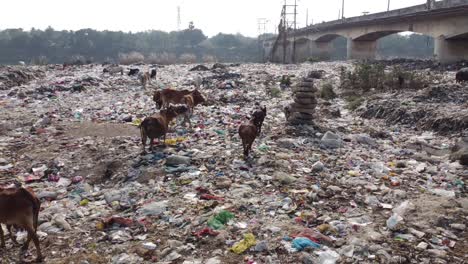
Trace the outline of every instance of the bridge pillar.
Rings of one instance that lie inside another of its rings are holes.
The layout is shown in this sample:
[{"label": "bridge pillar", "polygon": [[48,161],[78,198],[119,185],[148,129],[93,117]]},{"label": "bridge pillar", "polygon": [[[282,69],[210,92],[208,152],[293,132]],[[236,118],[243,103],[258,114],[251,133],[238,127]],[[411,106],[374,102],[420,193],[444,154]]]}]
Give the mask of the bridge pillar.
[{"label": "bridge pillar", "polygon": [[442,63],[451,63],[456,62],[462,60],[468,60],[468,40],[464,39],[450,40],[444,39],[446,38],[442,36],[435,39],[435,50],[434,54],[435,54],[437,60]]},{"label": "bridge pillar", "polygon": [[350,38],[348,38],[347,43],[347,58],[350,59],[360,59],[358,60],[367,59],[375,59],[377,47],[377,41],[373,40],[368,41],[358,40],[353,40]]}]

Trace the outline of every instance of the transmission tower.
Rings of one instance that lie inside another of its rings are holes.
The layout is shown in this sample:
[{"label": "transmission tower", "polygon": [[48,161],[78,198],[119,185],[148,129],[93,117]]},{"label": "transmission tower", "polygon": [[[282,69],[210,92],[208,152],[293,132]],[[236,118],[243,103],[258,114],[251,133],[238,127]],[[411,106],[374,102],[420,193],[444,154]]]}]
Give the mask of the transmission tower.
[{"label": "transmission tower", "polygon": [[286,56],[287,44],[286,42],[288,33],[290,33],[290,31],[293,31],[293,46],[291,59],[294,64],[296,60],[295,58],[296,42],[295,35],[297,28],[297,23],[296,19],[297,15],[297,0],[294,0],[294,4],[289,4],[288,0],[284,0],[284,3],[283,8],[281,13],[281,17],[283,22],[283,63],[286,63]]},{"label": "transmission tower", "polygon": [[177,30],[180,31],[181,29],[181,11],[180,6],[177,6]]},{"label": "transmission tower", "polygon": [[266,30],[266,26],[269,21],[265,18],[258,18],[257,21],[258,27],[257,32],[258,30],[258,34],[259,40],[262,46],[261,48],[262,54],[262,60],[264,63],[265,59],[265,54],[264,45]]}]

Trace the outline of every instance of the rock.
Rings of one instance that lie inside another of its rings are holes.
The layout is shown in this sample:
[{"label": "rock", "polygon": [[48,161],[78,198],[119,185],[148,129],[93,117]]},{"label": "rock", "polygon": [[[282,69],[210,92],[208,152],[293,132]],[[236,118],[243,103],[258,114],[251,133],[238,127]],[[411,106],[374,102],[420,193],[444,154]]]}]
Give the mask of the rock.
[{"label": "rock", "polygon": [[124,122],[132,122],[133,118],[131,115],[125,117],[121,120]]},{"label": "rock", "polygon": [[341,189],[340,187],[331,185],[332,186],[328,186],[327,189],[329,189],[333,191],[334,192],[340,192],[342,191],[342,187]]},{"label": "rock", "polygon": [[449,198],[453,198],[455,197],[455,193],[456,192],[443,189],[431,189],[430,192],[436,195]]},{"label": "rock", "polygon": [[58,226],[68,231],[73,229],[72,228],[70,224],[66,221],[64,216],[60,215],[55,215],[53,218],[53,222]]},{"label": "rock", "polygon": [[164,261],[172,262],[182,257],[183,256],[176,251],[172,251],[171,253],[167,255],[164,259]]},{"label": "rock", "polygon": [[110,190],[104,194],[104,198],[109,205],[110,205],[115,201],[120,201],[120,200],[122,196],[120,191],[118,190]]},{"label": "rock", "polygon": [[309,86],[304,86],[303,87],[304,83],[301,83],[300,86],[294,87],[292,89],[293,92],[296,93],[315,93],[319,90],[317,88]]},{"label": "rock", "polygon": [[72,181],[70,179],[61,177],[57,183],[57,185],[55,186],[60,187],[67,187],[71,185]]},{"label": "rock", "polygon": [[151,250],[155,250],[157,247],[157,245],[151,242],[145,242],[147,243],[143,243],[142,245],[144,249]]},{"label": "rock", "polygon": [[297,179],[294,177],[286,173],[278,171],[274,175],[274,179],[282,184],[290,184],[296,181]]},{"label": "rock", "polygon": [[321,145],[326,148],[333,149],[340,148],[342,144],[341,140],[333,139],[322,139],[321,141]]},{"label": "rock", "polygon": [[454,224],[450,224],[450,227],[454,229],[461,230],[459,231],[464,231],[466,229],[466,225],[464,224],[452,223]]},{"label": "rock", "polygon": [[426,242],[420,242],[417,246],[418,249],[425,250],[427,249],[428,245]]},{"label": "rock", "polygon": [[316,264],[317,262],[316,257],[315,259],[312,255],[305,252],[302,252],[300,258],[303,264]]},{"label": "rock", "polygon": [[443,258],[447,256],[447,252],[443,250],[435,249],[430,249],[426,251],[431,255],[435,257],[438,257]]},{"label": "rock", "polygon": [[191,161],[192,160],[188,157],[176,155],[172,155],[172,156],[167,157],[166,161],[166,165],[172,166],[185,165],[190,165]]},{"label": "rock", "polygon": [[307,98],[310,98],[312,100],[316,98],[316,97],[315,93],[303,92],[297,92],[293,94],[296,96],[294,97],[303,99]]},{"label": "rock", "polygon": [[296,140],[291,138],[281,138],[276,141],[276,143],[278,146],[279,147],[288,149],[292,149],[296,147]]},{"label": "rock", "polygon": [[57,192],[49,191],[43,191],[39,193],[38,192],[37,196],[39,199],[54,200],[57,198],[58,194]]},{"label": "rock", "polygon": [[340,140],[340,137],[336,134],[330,131],[328,131],[323,135],[322,140]]},{"label": "rock", "polygon": [[258,242],[255,246],[254,251],[259,252],[269,251],[268,250],[268,245],[267,241],[262,241]]},{"label": "rock", "polygon": [[147,216],[159,216],[163,214],[163,213],[167,211],[168,201],[161,201],[159,202],[154,202],[143,205],[138,211],[139,214]]},{"label": "rock", "polygon": [[408,196],[407,195],[406,191],[398,189],[394,190],[393,189],[393,194],[395,198],[400,199],[404,199]]},{"label": "rock", "polygon": [[312,171],[315,172],[319,172],[323,171],[325,167],[323,163],[320,161],[315,162],[312,166]]},{"label": "rock", "polygon": [[232,182],[229,178],[225,177],[221,177],[223,178],[218,178],[216,182],[215,183],[216,188],[221,189],[227,189],[231,186]]},{"label": "rock", "polygon": [[205,263],[206,264],[220,264],[222,263],[220,259],[217,257],[212,257],[214,258],[207,259]]},{"label": "rock", "polygon": [[295,97],[294,100],[295,103],[302,105],[317,105],[317,100],[314,98],[299,98]]},{"label": "rock", "polygon": [[361,144],[367,144],[365,145],[375,146],[377,144],[375,140],[368,135],[364,134],[360,134],[355,136],[356,141]]},{"label": "rock", "polygon": [[183,242],[176,240],[168,240],[167,243],[170,248],[175,249],[176,249],[183,246],[184,244]]}]

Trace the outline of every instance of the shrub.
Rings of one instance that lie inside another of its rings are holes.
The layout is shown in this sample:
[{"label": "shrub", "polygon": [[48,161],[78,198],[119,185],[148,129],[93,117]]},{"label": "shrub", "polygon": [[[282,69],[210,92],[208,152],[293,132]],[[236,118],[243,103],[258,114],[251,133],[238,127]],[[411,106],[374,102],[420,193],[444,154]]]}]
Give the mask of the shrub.
[{"label": "shrub", "polygon": [[205,63],[213,63],[217,62],[217,60],[215,56],[211,55],[203,55],[202,61]]},{"label": "shrub", "polygon": [[45,56],[42,55],[32,59],[31,64],[36,65],[47,65],[48,63],[48,58]]},{"label": "shrub", "polygon": [[74,65],[82,65],[86,63],[86,60],[84,56],[80,55],[73,55],[68,61],[69,64]]},{"label": "shrub", "polygon": [[355,95],[353,96],[349,96],[345,98],[346,102],[347,102],[346,109],[353,111],[359,108],[365,100],[364,98],[360,96]]},{"label": "shrub", "polygon": [[179,60],[179,62],[187,64],[195,63],[197,60],[197,59],[196,55],[188,53],[183,53],[185,54],[180,55]]},{"label": "shrub", "polygon": [[280,89],[276,87],[272,87],[271,89],[270,87],[270,94],[272,98],[277,98],[281,96],[281,91]]},{"label": "shrub", "polygon": [[144,55],[138,52],[137,52],[134,51],[127,54],[125,53],[119,53],[118,55],[120,64],[129,65],[131,64],[143,62],[145,58]]},{"label": "shrub", "polygon": [[333,86],[330,82],[326,82],[322,84],[320,92],[320,96],[322,99],[329,100],[335,99],[337,96],[335,92],[334,91]]},{"label": "shrub", "polygon": [[386,91],[406,89],[421,89],[427,86],[434,81],[434,77],[421,72],[411,71],[406,71],[398,67],[393,67],[386,71],[384,65],[379,63],[374,64],[364,63],[358,63],[353,70],[347,70],[343,67],[340,72],[341,88],[344,90],[350,90],[359,91],[366,93],[374,89],[378,91]]}]

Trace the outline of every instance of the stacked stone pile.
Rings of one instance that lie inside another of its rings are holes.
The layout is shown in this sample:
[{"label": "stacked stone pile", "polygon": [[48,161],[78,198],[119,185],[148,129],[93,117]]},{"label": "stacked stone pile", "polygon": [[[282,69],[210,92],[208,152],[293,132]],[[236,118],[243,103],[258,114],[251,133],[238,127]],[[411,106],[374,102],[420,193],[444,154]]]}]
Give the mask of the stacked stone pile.
[{"label": "stacked stone pile", "polygon": [[306,124],[313,124],[313,115],[315,111],[317,104],[316,94],[317,90],[314,86],[313,79],[309,77],[306,77],[294,87],[292,88],[294,100],[294,102],[287,107],[289,112],[288,122],[293,125]]}]

